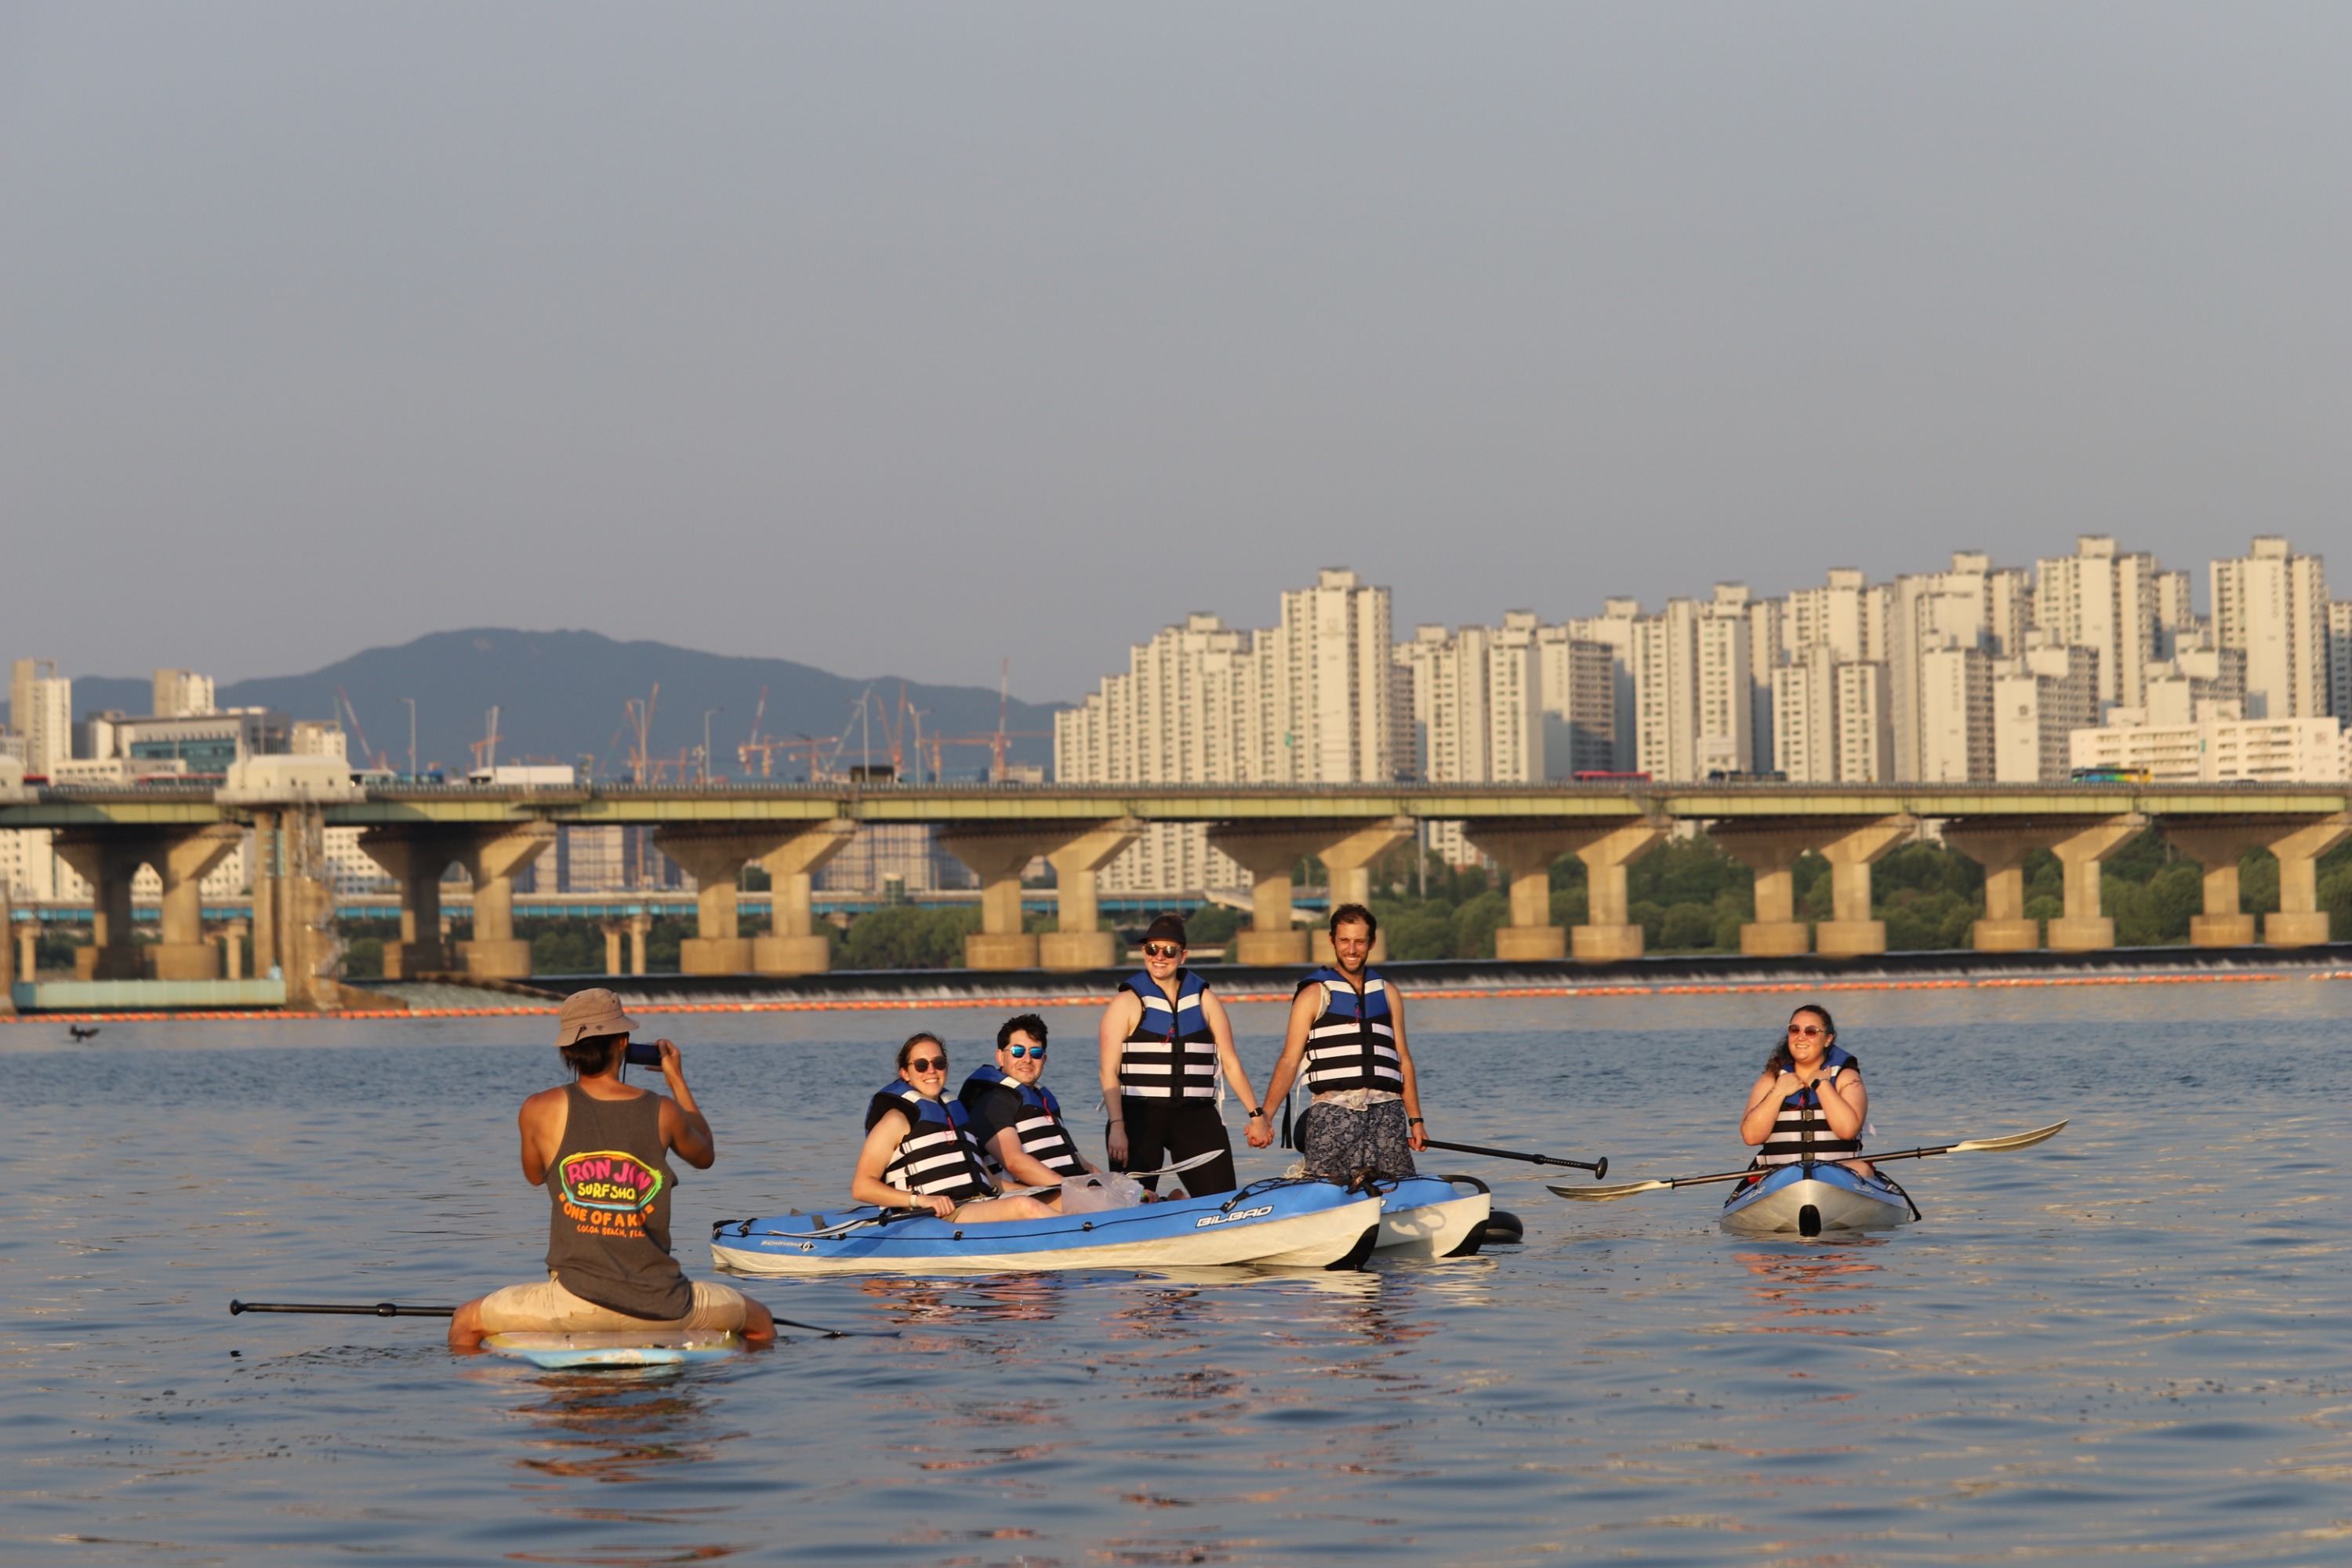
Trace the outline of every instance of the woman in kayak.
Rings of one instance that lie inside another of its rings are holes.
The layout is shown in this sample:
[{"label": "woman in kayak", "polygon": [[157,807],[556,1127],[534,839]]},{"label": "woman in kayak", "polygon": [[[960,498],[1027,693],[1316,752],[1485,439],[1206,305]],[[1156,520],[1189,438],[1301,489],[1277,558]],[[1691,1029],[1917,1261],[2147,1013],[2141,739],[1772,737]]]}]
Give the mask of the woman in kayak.
[{"label": "woman in kayak", "polygon": [[867,1132],[853,1177],[852,1193],[856,1201],[887,1209],[929,1209],[936,1217],[972,1223],[1039,1217],[1058,1212],[1058,1204],[1029,1196],[997,1197],[961,1103],[943,1099],[949,1070],[945,1047],[935,1035],[921,1031],[904,1042],[895,1057],[898,1077],[873,1096],[866,1118]]},{"label": "woman in kayak", "polygon": [[1856,1058],[1835,1045],[1836,1028],[1826,1008],[1806,1004],[1792,1014],[1784,1038],[1752,1087],[1739,1129],[1744,1142],[1759,1147],[1756,1165],[1760,1168],[1806,1162],[1837,1162],[1862,1174],[1872,1173],[1869,1163],[1859,1158],[1869,1103]]}]

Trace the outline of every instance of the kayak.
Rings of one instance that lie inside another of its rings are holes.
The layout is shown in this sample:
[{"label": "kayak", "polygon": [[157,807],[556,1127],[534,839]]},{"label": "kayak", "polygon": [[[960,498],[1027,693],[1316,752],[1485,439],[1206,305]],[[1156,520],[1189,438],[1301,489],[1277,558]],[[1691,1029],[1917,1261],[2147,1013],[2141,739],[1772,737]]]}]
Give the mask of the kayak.
[{"label": "kayak", "polygon": [[740,1340],[731,1332],[688,1332],[655,1336],[635,1331],[519,1331],[488,1335],[481,1341],[484,1350],[529,1362],[543,1369],[557,1370],[660,1366],[725,1358],[742,1349]]},{"label": "kayak", "polygon": [[723,1272],[760,1276],[1005,1271],[1246,1265],[1284,1268],[1354,1268],[1368,1256],[1381,1232],[1383,1199],[1326,1182],[1274,1177],[1229,1193],[1082,1214],[960,1225],[928,1215],[862,1205],[824,1213],[716,1223],[712,1237],[713,1264]]},{"label": "kayak", "polygon": [[[1399,1179],[1382,1193],[1381,1233],[1375,1246],[1380,1252],[1410,1257],[1450,1258],[1474,1255],[1480,1247],[1492,1210],[1490,1192],[1486,1184],[1471,1176],[1417,1176]],[[1470,1185],[1476,1190],[1465,1194],[1459,1184]]]},{"label": "kayak", "polygon": [[1739,1182],[1725,1203],[1719,1223],[1724,1231],[1744,1235],[1794,1234],[1810,1237],[1828,1232],[1855,1232],[1891,1228],[1918,1218],[1918,1211],[1900,1185],[1883,1174],[1861,1175],[1839,1164],[1798,1163],[1776,1167]]}]

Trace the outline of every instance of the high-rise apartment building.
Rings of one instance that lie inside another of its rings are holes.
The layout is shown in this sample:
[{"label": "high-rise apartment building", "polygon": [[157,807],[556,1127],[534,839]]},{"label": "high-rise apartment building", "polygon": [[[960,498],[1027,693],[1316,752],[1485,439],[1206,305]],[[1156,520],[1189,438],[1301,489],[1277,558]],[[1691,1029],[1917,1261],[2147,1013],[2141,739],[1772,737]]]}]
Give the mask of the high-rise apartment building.
[{"label": "high-rise apartment building", "polygon": [[2211,705],[2221,705],[2242,714],[2245,693],[2245,657],[2242,650],[2231,648],[2191,648],[2181,650],[2172,658],[2151,666],[2145,688],[2144,722],[2157,726],[2190,724]]},{"label": "high-rise apartment building", "polygon": [[2330,712],[2340,721],[2352,724],[2352,601],[2330,602],[2328,606],[2330,682]]},{"label": "high-rise apartment building", "polygon": [[1638,701],[1634,670],[1635,626],[1643,617],[1638,600],[1622,597],[1604,598],[1601,616],[1573,619],[1566,623],[1570,638],[1577,641],[1598,644],[1609,649],[1612,661],[1613,742],[1610,771],[1630,772],[1638,768]]},{"label": "high-rise apartment building", "polygon": [[1994,781],[2005,784],[2062,782],[2069,776],[2071,733],[2097,722],[2095,654],[2086,648],[2066,647],[2044,640],[1996,665],[1992,683]]},{"label": "high-rise apartment building", "polygon": [[2098,699],[2103,710],[2116,705],[2137,707],[2144,702],[2143,684],[2147,663],[2160,655],[2160,574],[2152,554],[2119,552],[2111,536],[2083,535],[2074,555],[2040,560],[2033,623],[2061,645],[2088,647],[2098,655]]},{"label": "high-rise apartment building", "polygon": [[1885,664],[1877,661],[1839,658],[1834,647],[1824,643],[1808,647],[1773,672],[1775,767],[1794,783],[1885,783],[1892,779],[1893,753]]},{"label": "high-rise apartment building", "polygon": [[1929,783],[1990,782],[1994,778],[1993,661],[1983,648],[1948,634],[1944,645],[1922,649],[1917,656],[1918,675],[1915,689],[1915,742],[1917,749],[1916,779]]},{"label": "high-rise apartment building", "polygon": [[1569,626],[1550,626],[1536,630],[1537,653],[1545,731],[1545,769],[1551,778],[1570,777],[1579,773],[1619,771],[1615,743],[1618,671],[1615,651],[1610,645],[1576,638]]},{"label": "high-rise apartment building", "polygon": [[58,677],[55,661],[34,658],[17,658],[12,668],[10,726],[22,740],[22,755],[27,775],[47,777],[57,764],[72,759],[71,680]]},{"label": "high-rise apartment building", "polygon": [[[1391,710],[1404,687],[1391,664],[1390,590],[1361,584],[1351,571],[1326,569],[1314,587],[1283,593],[1281,625],[1257,632],[1228,628],[1215,616],[1198,613],[1131,650],[1128,672],[1107,677],[1084,703],[1055,716],[1056,778],[1063,783],[1349,783],[1390,780],[1412,763],[1394,754],[1403,729]],[[1106,892],[1173,892],[1243,885],[1246,874],[1208,847],[1206,825],[1153,825],[1138,843],[1103,869],[1097,885]]]},{"label": "high-rise apartment building", "polygon": [[2294,554],[2285,538],[2257,536],[2247,557],[2211,562],[2213,627],[2218,647],[2242,650],[2246,657],[2245,715],[2252,719],[2308,718],[2330,714],[2330,612],[2321,557]]},{"label": "high-rise apartment building", "polygon": [[1637,620],[1633,645],[1637,715],[1638,769],[1659,780],[1696,780],[1714,773],[1743,773],[1754,770],[1752,680],[1747,590],[1739,584],[1718,584],[1713,601],[1671,600],[1662,613]]},{"label": "high-rise apartment building", "polygon": [[215,682],[211,677],[185,669],[158,669],[153,673],[151,715],[164,718],[208,715],[215,711]]},{"label": "high-rise apartment building", "polygon": [[[1900,576],[1892,586],[1885,657],[1891,675],[1896,778],[1991,777],[1990,673],[1982,673],[1982,726],[1972,741],[1954,741],[1969,721],[1948,705],[1955,693],[1972,689],[1968,676],[1955,688],[1950,659],[1937,660],[1931,674],[1929,654],[1958,647],[1973,649],[1984,659],[2021,652],[2033,605],[2029,574],[2019,569],[1996,569],[1982,552],[1955,552],[1947,572]],[[1947,773],[1960,754],[1978,758],[1985,771],[1977,775]]]}]

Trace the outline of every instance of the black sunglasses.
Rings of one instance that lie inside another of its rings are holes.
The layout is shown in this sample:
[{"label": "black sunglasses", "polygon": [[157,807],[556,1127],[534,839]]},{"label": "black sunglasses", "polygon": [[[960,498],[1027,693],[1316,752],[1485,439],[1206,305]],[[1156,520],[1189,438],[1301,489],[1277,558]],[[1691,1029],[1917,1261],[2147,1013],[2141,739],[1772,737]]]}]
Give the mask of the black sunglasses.
[{"label": "black sunglasses", "polygon": [[945,1058],[919,1058],[910,1059],[908,1064],[908,1070],[918,1073],[935,1071],[945,1072],[949,1067]]}]

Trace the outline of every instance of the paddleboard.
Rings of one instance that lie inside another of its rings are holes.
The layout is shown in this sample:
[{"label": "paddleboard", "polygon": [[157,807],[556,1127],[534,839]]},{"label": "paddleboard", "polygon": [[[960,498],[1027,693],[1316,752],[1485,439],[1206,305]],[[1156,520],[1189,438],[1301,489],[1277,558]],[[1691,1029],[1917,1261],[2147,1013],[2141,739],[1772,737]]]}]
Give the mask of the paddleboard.
[{"label": "paddleboard", "polygon": [[719,1359],[735,1353],[742,1347],[740,1338],[732,1332],[699,1331],[662,1335],[623,1331],[601,1332],[520,1331],[488,1335],[481,1342],[485,1350],[528,1362],[545,1370],[662,1366]]}]

